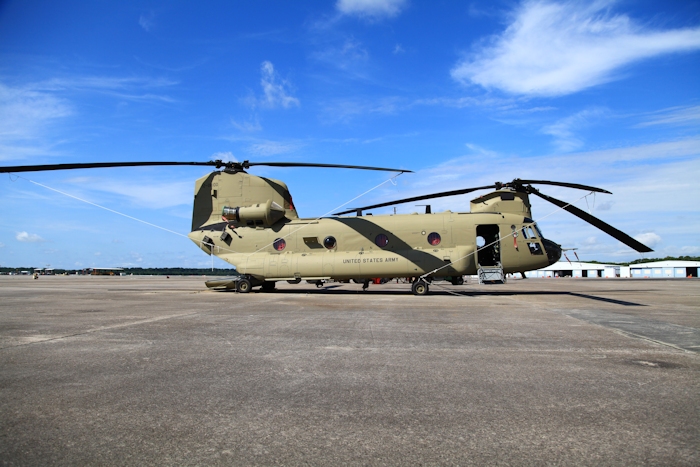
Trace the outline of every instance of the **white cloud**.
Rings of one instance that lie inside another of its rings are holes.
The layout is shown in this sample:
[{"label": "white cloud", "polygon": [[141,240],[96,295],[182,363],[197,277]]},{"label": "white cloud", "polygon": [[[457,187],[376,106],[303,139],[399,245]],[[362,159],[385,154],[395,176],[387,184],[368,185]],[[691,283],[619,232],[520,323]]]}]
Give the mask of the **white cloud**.
[{"label": "white cloud", "polygon": [[578,149],[584,145],[582,138],[576,135],[576,131],[590,125],[595,121],[600,119],[608,113],[606,109],[600,108],[587,109],[565,118],[543,128],[541,132],[554,136],[557,149],[562,152],[569,152]]},{"label": "white cloud", "polygon": [[677,107],[657,112],[655,116],[651,119],[638,125],[640,127],[644,127],[656,125],[696,125],[700,124],[700,106],[692,106],[688,107]]},{"label": "white cloud", "polygon": [[287,108],[300,105],[300,100],[290,95],[288,89],[290,84],[285,80],[281,79],[275,71],[272,63],[268,61],[264,61],[261,66],[261,84],[264,93],[264,97],[262,101],[262,105],[270,108],[281,107]]},{"label": "white cloud", "polygon": [[36,137],[49,122],[71,115],[72,110],[69,104],[64,100],[47,93],[30,88],[10,87],[0,83],[0,140],[15,140],[30,139]]},{"label": "white cloud", "polygon": [[662,240],[658,234],[651,232],[640,234],[633,237],[638,241],[651,248],[656,247]]},{"label": "white cloud", "polygon": [[0,248],[4,248],[5,246],[5,244],[1,242],[0,243]]},{"label": "white cloud", "polygon": [[232,126],[238,130],[242,132],[249,133],[261,131],[262,127],[256,117],[255,121],[243,122],[238,122],[232,119],[230,121]]},{"label": "white cloud", "polygon": [[16,235],[16,240],[22,242],[33,243],[42,242],[46,241],[43,238],[36,234],[29,234],[28,232],[24,231],[22,232],[18,232]]},{"label": "white cloud", "polygon": [[612,201],[609,201],[598,204],[595,208],[598,211],[610,211],[615,203]]},{"label": "white cloud", "polygon": [[161,103],[172,103],[176,100],[164,94],[155,94],[149,90],[173,86],[178,82],[162,78],[124,77],[95,76],[73,76],[69,77],[55,78],[41,82],[32,84],[32,88],[38,91],[57,93],[64,92],[79,92],[100,93],[124,100],[139,102],[151,101]]},{"label": "white cloud", "polygon": [[192,201],[193,182],[189,181],[173,182],[140,182],[134,181],[111,182],[101,183],[98,188],[102,191],[119,194],[126,197],[136,204],[153,208],[162,208],[183,205],[189,205]]},{"label": "white cloud", "polygon": [[158,209],[188,205],[192,203],[192,196],[193,184],[191,179],[179,181],[174,180],[160,181],[150,178],[139,178],[131,176],[125,179],[116,179],[112,178],[106,179],[99,177],[73,177],[63,181],[70,186],[61,190],[77,198],[109,208],[114,205],[115,199],[105,199],[104,193],[115,194],[128,200],[135,205]]},{"label": "white cloud", "polygon": [[292,143],[284,143],[273,141],[264,141],[259,143],[251,144],[248,149],[249,152],[258,156],[269,156],[287,153],[297,150],[300,144]]},{"label": "white cloud", "polygon": [[353,15],[375,19],[386,17],[392,17],[397,15],[407,3],[406,0],[338,0],[336,4],[337,10],[346,15]]},{"label": "white cloud", "polygon": [[632,63],[664,54],[700,50],[700,27],[661,31],[651,30],[638,25],[625,14],[613,14],[609,9],[614,2],[604,0],[592,2],[576,1],[561,2],[525,1],[514,13],[510,24],[502,34],[493,37],[470,57],[458,63],[451,72],[453,78],[464,83],[472,83],[487,88],[497,88],[512,94],[550,96],[567,95],[615,79],[617,71]]},{"label": "white cloud", "polygon": [[220,160],[224,162],[238,162],[238,159],[229,151],[225,152],[218,152],[213,154],[212,156],[212,160]]},{"label": "white cloud", "polygon": [[75,76],[66,78],[58,78],[16,86],[9,86],[0,82],[0,160],[18,160],[38,154],[44,156],[56,153],[56,147],[63,142],[58,139],[52,139],[50,131],[70,117],[76,116],[80,110],[68,98],[76,92],[100,93],[122,100],[145,102],[175,102],[171,97],[151,92],[155,89],[173,85],[173,81],[162,79],[98,77],[90,76],[84,77]]},{"label": "white cloud", "polygon": [[372,114],[394,114],[409,107],[398,98],[389,97],[384,98],[366,100],[350,99],[333,101],[328,103],[323,110],[323,119],[324,123],[337,122],[346,122],[352,119],[363,115]]},{"label": "white cloud", "polygon": [[153,28],[155,24],[154,19],[155,16],[153,12],[146,14],[142,13],[139,18],[139,24],[146,32],[150,32]]},{"label": "white cloud", "polygon": [[357,78],[365,79],[365,75],[364,68],[369,58],[369,54],[361,42],[357,41],[354,37],[348,37],[343,40],[341,44],[330,46],[311,54],[313,58],[328,65],[336,68]]}]

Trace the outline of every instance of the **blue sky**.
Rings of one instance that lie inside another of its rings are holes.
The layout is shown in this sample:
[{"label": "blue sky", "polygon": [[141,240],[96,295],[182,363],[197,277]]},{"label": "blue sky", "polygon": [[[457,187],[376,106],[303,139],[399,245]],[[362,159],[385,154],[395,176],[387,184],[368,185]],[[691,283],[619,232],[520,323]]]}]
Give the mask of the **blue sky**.
[{"label": "blue sky", "polygon": [[[139,160],[205,161],[216,158],[258,161],[288,161],[387,166],[415,170],[388,183],[389,174],[349,170],[260,168],[250,172],[283,180],[289,185],[302,217],[326,215],[356,196],[381,185],[347,207],[519,178],[558,180],[600,186],[614,193],[587,197],[583,191],[541,186],[543,192],[578,205],[657,250],[647,256],[700,255],[700,210],[697,195],[700,166],[700,1],[611,1],[577,2],[543,1],[466,2],[402,0],[147,2],[9,0],[0,4],[0,165]],[[208,267],[212,261],[184,236],[189,230],[194,180],[208,172],[205,168],[122,168],[0,176],[0,266],[69,267],[165,266]],[[546,236],[577,252],[581,260],[624,261],[639,258],[639,254],[556,207],[533,199],[533,213]],[[468,211],[471,195],[432,201],[433,210]],[[95,204],[149,222],[162,230],[99,208]],[[400,205],[399,214],[423,209],[412,205]]]}]

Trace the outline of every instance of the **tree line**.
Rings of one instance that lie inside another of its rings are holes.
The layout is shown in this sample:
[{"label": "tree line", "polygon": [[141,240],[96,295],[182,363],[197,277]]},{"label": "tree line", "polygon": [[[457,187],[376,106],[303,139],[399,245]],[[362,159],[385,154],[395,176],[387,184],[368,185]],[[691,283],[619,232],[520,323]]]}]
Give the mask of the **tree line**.
[{"label": "tree line", "polygon": [[[161,275],[184,276],[230,276],[238,274],[235,269],[225,268],[188,268],[170,267],[168,268],[120,268],[114,272],[117,274],[122,273],[128,275]],[[78,274],[89,274],[92,268],[80,269],[66,269],[56,268],[52,270],[56,275],[67,274],[71,275]],[[23,271],[34,272],[35,267],[31,266],[27,267],[0,267],[0,273],[5,274],[11,273],[15,274],[19,274]]]}]

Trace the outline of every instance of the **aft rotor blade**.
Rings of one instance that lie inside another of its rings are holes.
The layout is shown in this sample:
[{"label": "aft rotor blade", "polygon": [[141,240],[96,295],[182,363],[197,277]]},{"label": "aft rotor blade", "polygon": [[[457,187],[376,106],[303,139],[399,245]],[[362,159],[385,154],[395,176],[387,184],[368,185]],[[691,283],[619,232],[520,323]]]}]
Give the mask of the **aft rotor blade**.
[{"label": "aft rotor blade", "polygon": [[429,199],[459,195],[483,189],[487,189],[494,188],[493,184],[488,186],[476,187],[437,193],[426,195],[402,199],[353,209],[333,214],[336,215],[341,215],[359,211],[395,205],[404,203]]},{"label": "aft rotor blade", "polygon": [[364,166],[346,165],[332,164],[310,163],[284,162],[250,162],[246,163],[243,163],[244,167],[261,166],[284,167],[300,167],[337,168],[354,169],[367,170],[386,171],[406,173],[414,173],[411,170]]},{"label": "aft rotor blade", "polygon": [[580,184],[564,182],[560,182],[543,180],[528,180],[516,179],[512,182],[515,184],[528,184],[533,185],[538,184],[559,186],[579,189],[587,191],[599,192],[600,193],[613,194],[609,191],[604,189]]},{"label": "aft rotor blade", "polygon": [[587,222],[601,230],[631,248],[641,253],[652,252],[653,250],[630,236],[601,220],[572,205],[547,195],[545,195],[533,189],[532,193],[556,205]]}]

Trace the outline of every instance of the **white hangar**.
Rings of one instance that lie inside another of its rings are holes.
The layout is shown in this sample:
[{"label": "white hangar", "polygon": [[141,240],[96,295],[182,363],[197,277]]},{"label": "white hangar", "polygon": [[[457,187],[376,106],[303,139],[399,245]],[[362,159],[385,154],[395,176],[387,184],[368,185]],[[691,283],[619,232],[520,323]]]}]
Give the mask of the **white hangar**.
[{"label": "white hangar", "polygon": [[621,269],[621,277],[644,278],[677,278],[698,277],[698,269],[700,266],[700,261],[679,261],[673,260],[671,261],[661,261],[648,263],[634,264],[624,268],[630,270],[628,271]]},{"label": "white hangar", "polygon": [[679,261],[673,260],[636,264],[624,266],[594,263],[561,261],[542,269],[526,272],[525,276],[529,278],[562,277],[587,278],[612,278],[616,277],[629,278],[679,278],[698,277],[698,268],[700,268],[700,261]]},{"label": "white hangar", "polygon": [[595,263],[560,261],[541,269],[527,272],[524,274],[529,278],[562,277],[584,278],[603,277],[620,277],[620,266]]}]

